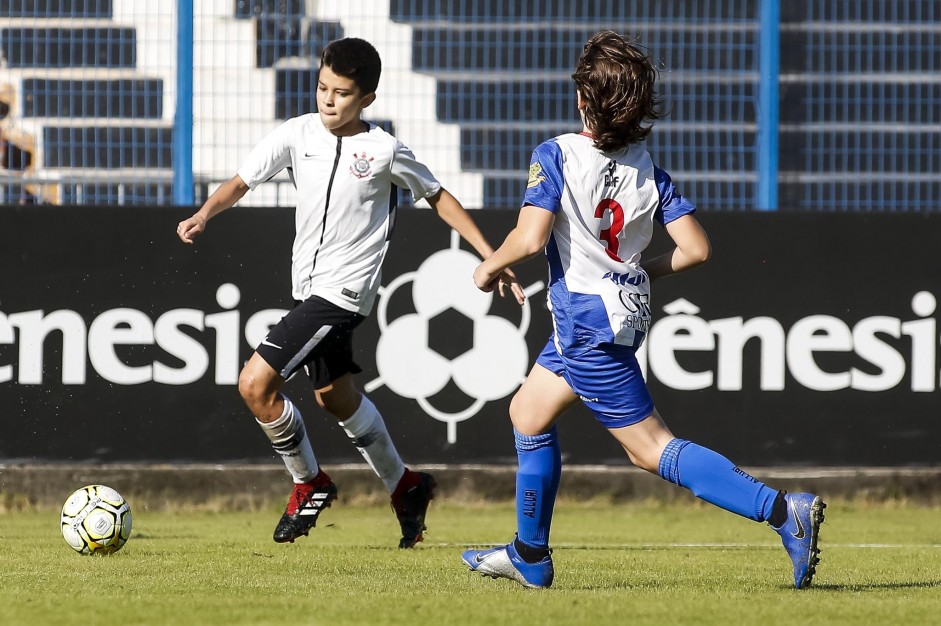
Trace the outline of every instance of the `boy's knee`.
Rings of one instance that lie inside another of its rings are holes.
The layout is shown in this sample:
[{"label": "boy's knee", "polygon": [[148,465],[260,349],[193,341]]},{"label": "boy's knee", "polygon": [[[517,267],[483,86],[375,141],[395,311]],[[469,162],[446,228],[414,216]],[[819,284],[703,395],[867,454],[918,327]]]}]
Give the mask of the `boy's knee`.
[{"label": "boy's knee", "polygon": [[254,409],[261,406],[271,404],[272,400],[276,397],[277,389],[267,384],[263,377],[258,376],[248,365],[241,370],[238,381],[238,390],[241,397],[250,408]]}]

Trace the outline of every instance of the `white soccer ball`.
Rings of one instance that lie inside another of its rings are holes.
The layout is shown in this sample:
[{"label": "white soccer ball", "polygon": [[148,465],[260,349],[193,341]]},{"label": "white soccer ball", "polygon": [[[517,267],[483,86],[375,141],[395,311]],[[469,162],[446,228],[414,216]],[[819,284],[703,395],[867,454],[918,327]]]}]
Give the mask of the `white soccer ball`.
[{"label": "white soccer ball", "polygon": [[130,536],[132,527],[132,514],[128,503],[115,489],[102,485],[89,485],[77,490],[70,495],[63,506],[61,513],[61,532],[68,545],[81,554],[88,555],[93,554],[104,555],[114,553],[124,546]]}]

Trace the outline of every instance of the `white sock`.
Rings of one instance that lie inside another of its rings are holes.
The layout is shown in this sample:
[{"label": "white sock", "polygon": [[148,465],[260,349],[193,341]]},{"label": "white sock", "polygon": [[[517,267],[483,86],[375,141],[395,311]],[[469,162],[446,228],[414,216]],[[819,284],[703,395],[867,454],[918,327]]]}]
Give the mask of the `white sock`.
[{"label": "white sock", "polygon": [[274,449],[282,458],[283,462],[297,484],[313,480],[319,472],[319,468],[306,432],[306,428],[301,414],[287,397],[283,396],[284,408],[281,416],[273,422],[266,423],[256,420],[271,441]]},{"label": "white sock", "polygon": [[394,491],[405,470],[405,466],[390,437],[383,420],[375,406],[366,396],[362,395],[360,405],[356,412],[348,419],[339,423],[369,465],[385,484],[390,494]]}]

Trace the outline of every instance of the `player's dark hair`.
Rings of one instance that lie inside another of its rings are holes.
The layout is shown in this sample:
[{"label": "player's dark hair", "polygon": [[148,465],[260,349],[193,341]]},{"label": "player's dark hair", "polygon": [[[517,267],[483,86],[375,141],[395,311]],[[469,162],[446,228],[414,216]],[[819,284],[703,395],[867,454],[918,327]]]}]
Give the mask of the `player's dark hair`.
[{"label": "player's dark hair", "polygon": [[321,59],[321,67],[327,66],[337,75],[353,80],[363,95],[376,92],[381,72],[381,59],[375,48],[367,41],[357,38],[345,38],[333,41],[324,48]]},{"label": "player's dark hair", "polygon": [[585,105],[584,113],[586,124],[593,134],[595,147],[604,152],[618,151],[630,144],[645,140],[653,126],[644,124],[662,117],[659,108],[660,102],[654,89],[657,71],[644,50],[613,31],[602,31],[591,37],[585,45],[572,77]]}]

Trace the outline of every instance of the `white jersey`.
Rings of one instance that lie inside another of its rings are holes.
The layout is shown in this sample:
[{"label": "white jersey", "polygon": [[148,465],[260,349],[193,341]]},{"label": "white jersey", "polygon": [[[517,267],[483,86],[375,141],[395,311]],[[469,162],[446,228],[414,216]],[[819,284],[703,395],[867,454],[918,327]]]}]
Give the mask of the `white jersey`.
[{"label": "white jersey", "polygon": [[381,128],[371,124],[368,131],[346,137],[335,136],[324,127],[317,112],[287,120],[263,139],[250,153],[237,173],[252,190],[285,168],[290,168],[297,190],[296,232],[292,256],[292,296],[299,302],[316,295],[344,309],[366,315],[371,311],[380,283],[380,271],[394,224],[397,186],[409,189],[416,200],[433,196],[442,186],[407,147]]},{"label": "white jersey", "polygon": [[654,220],[664,224],[694,211],[695,207],[676,191],[668,174],[654,165],[643,144],[633,144],[617,153],[604,153],[595,148],[591,137],[583,134],[566,134],[540,144],[534,151],[523,205],[533,205],[556,213],[552,234],[546,250],[550,269],[549,306],[552,312],[558,351],[610,343],[639,347],[645,336],[650,324],[649,279],[640,265],[641,255],[651,240]]}]

